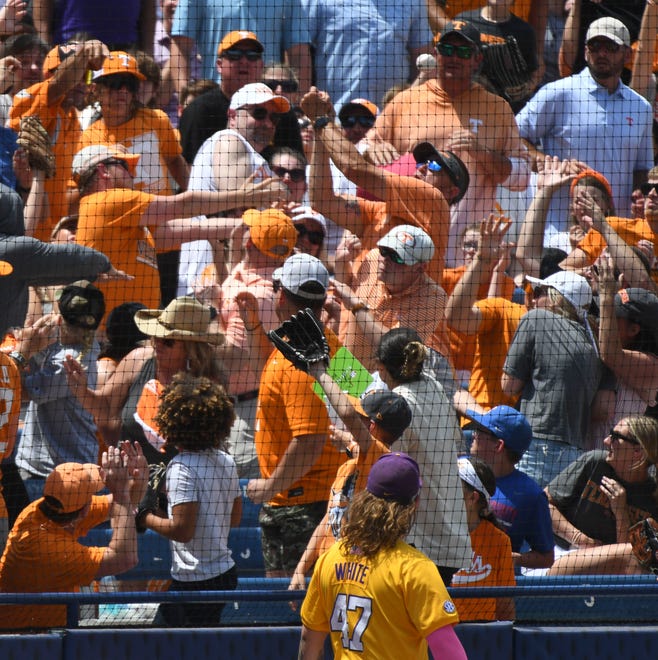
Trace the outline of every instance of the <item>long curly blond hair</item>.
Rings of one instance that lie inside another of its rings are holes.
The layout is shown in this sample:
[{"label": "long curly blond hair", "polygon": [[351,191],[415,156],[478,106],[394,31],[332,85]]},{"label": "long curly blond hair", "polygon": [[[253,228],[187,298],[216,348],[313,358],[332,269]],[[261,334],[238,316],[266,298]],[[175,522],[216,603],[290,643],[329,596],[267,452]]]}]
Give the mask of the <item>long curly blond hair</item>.
[{"label": "long curly blond hair", "polygon": [[343,543],[348,553],[355,553],[370,558],[376,555],[380,550],[394,547],[398,540],[404,538],[410,531],[415,520],[416,510],[416,502],[404,505],[397,502],[384,500],[364,490],[355,495],[350,504],[347,513],[347,518],[343,525],[341,533]]}]

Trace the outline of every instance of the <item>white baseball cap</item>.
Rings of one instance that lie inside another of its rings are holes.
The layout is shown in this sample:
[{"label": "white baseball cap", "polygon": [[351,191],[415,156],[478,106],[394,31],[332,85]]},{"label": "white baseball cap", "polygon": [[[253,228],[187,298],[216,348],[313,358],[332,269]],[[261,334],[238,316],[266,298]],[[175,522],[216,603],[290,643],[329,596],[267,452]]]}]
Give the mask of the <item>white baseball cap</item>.
[{"label": "white baseball cap", "polygon": [[[274,281],[278,281],[285,289],[298,296],[312,300],[324,300],[329,283],[329,272],[320,260],[310,255],[303,253],[296,253],[286,259],[283,265],[275,270],[272,277]],[[324,293],[309,293],[301,288],[310,283],[318,283],[322,288]]]},{"label": "white baseball cap", "polygon": [[526,276],[526,280],[536,286],[542,286],[551,287],[555,289],[570,302],[581,318],[584,316],[593,300],[593,296],[591,288],[587,280],[582,276],[571,271],[566,271],[562,270],[555,273],[544,279],[542,279]]},{"label": "white baseball cap", "polygon": [[386,247],[394,251],[403,260],[404,264],[409,266],[430,261],[434,254],[435,248],[431,239],[428,234],[418,227],[411,225],[399,225],[394,228],[378,241],[377,247]]},{"label": "white baseball cap", "polygon": [[628,28],[618,19],[611,17],[602,17],[592,22],[587,30],[585,43],[597,37],[603,37],[608,39],[619,45],[630,47],[631,42]]},{"label": "white baseball cap", "polygon": [[313,209],[309,206],[300,206],[292,209],[292,222],[295,223],[299,222],[304,219],[311,219],[318,223],[322,228],[322,230],[326,238],[327,230],[327,225],[325,217],[321,214]]},{"label": "white baseball cap", "polygon": [[237,110],[243,107],[248,106],[270,105],[274,108],[275,112],[284,113],[290,111],[290,103],[285,97],[274,94],[268,86],[262,83],[252,83],[244,86],[235,92],[231,98],[230,109]]}]

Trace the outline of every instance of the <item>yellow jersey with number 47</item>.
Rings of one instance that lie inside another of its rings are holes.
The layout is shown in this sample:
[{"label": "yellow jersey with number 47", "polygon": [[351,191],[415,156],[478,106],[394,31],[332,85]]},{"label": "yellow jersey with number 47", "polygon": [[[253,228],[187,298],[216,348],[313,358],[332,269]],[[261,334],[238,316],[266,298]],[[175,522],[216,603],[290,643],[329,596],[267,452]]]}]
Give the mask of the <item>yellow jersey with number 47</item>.
[{"label": "yellow jersey with number 47", "polygon": [[456,606],[450,598],[436,567],[426,555],[401,540],[393,548],[381,551],[372,560],[347,552],[343,542],[337,543],[319,558],[301,609],[301,620],[308,629],[330,633],[335,659],[409,660],[427,659],[429,653],[425,638],[438,629],[459,622]]}]

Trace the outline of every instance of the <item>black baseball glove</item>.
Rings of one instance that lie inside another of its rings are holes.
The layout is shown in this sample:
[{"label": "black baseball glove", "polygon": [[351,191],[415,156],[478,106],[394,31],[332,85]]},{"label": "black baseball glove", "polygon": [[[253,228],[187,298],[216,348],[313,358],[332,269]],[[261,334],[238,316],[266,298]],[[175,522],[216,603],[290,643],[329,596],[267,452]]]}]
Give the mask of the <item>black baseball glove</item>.
[{"label": "black baseball glove", "polygon": [[522,100],[528,93],[527,86],[532,76],[527,63],[514,36],[507,36],[504,42],[488,44],[483,48],[483,64],[481,73],[490,83],[499,95],[511,102]]},{"label": "black baseball glove", "polygon": [[167,505],[166,500],[165,488],[166,465],[163,463],[149,465],[149,479],[147,489],[145,494],[138,506],[135,518],[136,528],[139,533],[144,532],[146,528],[143,523],[144,518],[147,513],[154,512],[160,509],[165,509]]},{"label": "black baseball glove", "polygon": [[658,523],[652,518],[647,518],[633,525],[629,530],[630,542],[632,547],[632,551],[639,564],[645,569],[657,575],[658,575]]},{"label": "black baseball glove", "polygon": [[308,373],[310,364],[322,361],[329,363],[329,347],[322,328],[312,311],[308,308],[294,315],[275,330],[268,332],[269,339],[283,355],[288,360],[297,368]]}]

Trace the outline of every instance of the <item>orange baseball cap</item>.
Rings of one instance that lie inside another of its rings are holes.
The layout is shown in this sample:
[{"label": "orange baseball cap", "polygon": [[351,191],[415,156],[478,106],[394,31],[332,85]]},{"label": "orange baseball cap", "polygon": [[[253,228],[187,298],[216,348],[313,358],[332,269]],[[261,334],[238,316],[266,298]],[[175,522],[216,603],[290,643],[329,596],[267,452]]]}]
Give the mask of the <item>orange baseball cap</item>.
[{"label": "orange baseball cap", "polygon": [[103,63],[103,67],[93,73],[93,79],[96,80],[102,77],[119,74],[127,74],[135,76],[138,80],[142,81],[147,78],[139,71],[136,59],[124,51],[112,51],[105,59]]},{"label": "orange baseball cap", "polygon": [[48,52],[44,60],[42,68],[43,73],[46,77],[57,69],[62,62],[77,51],[79,45],[76,43],[70,43],[56,46]]},{"label": "orange baseball cap", "polygon": [[229,49],[243,41],[248,41],[253,42],[256,47],[256,50],[263,52],[264,48],[255,33],[249,31],[239,30],[238,30],[227,33],[221,40],[217,50],[217,55],[220,56],[224,51]]},{"label": "orange baseball cap", "polygon": [[46,479],[43,492],[45,496],[53,497],[62,505],[56,508],[62,513],[70,513],[81,509],[91,502],[92,496],[104,488],[105,484],[98,466],[90,463],[84,464],[70,462],[62,464],[56,467]]},{"label": "orange baseball cap", "polygon": [[290,217],[280,210],[276,209],[268,209],[261,211],[250,209],[245,212],[242,217],[244,222],[250,229],[250,238],[258,250],[263,254],[283,261],[292,254],[297,240],[297,231]]},{"label": "orange baseball cap", "polygon": [[585,178],[590,177],[600,182],[606,191],[611,201],[613,200],[613,192],[610,184],[606,177],[598,171],[591,169],[585,169],[575,176],[571,183],[570,190],[570,194],[573,194],[576,185]]},{"label": "orange baseball cap", "polygon": [[363,98],[357,98],[351,100],[342,107],[339,113],[339,119],[342,119],[349,114],[350,111],[356,108],[362,108],[366,110],[375,118],[379,115],[379,108],[372,102]]}]

